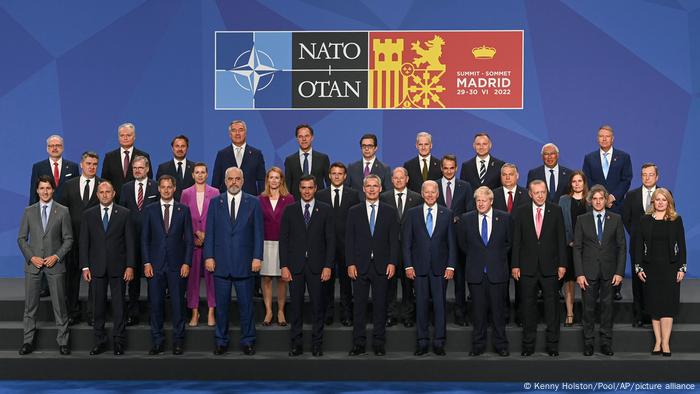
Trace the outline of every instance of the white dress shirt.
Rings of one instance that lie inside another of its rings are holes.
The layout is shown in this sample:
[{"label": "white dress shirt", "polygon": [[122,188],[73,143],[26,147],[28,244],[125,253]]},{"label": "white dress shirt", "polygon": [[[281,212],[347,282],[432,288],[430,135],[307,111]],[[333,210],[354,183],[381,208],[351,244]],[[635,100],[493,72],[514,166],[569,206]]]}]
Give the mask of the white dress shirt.
[{"label": "white dress shirt", "polygon": [[429,207],[427,203],[423,203],[423,212],[424,220],[427,226],[428,220],[427,221],[428,212],[428,208],[432,208],[431,212],[433,220],[432,219],[432,224],[431,233],[434,233],[435,226],[437,221],[438,208],[438,204],[437,203],[435,204],[431,207]]},{"label": "white dress shirt", "polygon": [[484,164],[487,171],[488,171],[489,164],[490,160],[490,154],[488,154],[483,158],[481,158],[477,155],[475,159],[476,163],[475,162],[476,166],[477,175],[478,175],[481,167],[481,160],[484,160],[485,162]]},{"label": "white dress shirt", "polygon": [[121,161],[122,167],[126,155],[125,152],[129,151],[129,163],[131,166],[131,163],[134,157],[133,154],[134,148],[132,145],[129,149],[120,148],[121,156]]},{"label": "white dress shirt", "polygon": [[178,163],[182,163],[183,178],[185,176],[186,168],[186,158],[184,158],[181,160],[179,160],[175,158],[173,158],[173,161],[175,166],[175,170],[177,173],[178,169]]},{"label": "white dress shirt", "polygon": [[541,207],[542,223],[544,220],[545,212],[545,208],[546,204],[544,204],[540,207],[538,207],[533,201],[532,206],[533,221],[536,227],[537,223],[537,209]]},{"label": "white dress shirt", "polygon": [[596,235],[598,235],[598,215],[601,214],[601,218],[603,231],[604,231],[606,220],[606,211],[604,210],[600,211],[592,210],[594,222],[594,227],[596,230]]},{"label": "white dress shirt", "polygon": [[366,205],[366,210],[368,221],[369,222],[371,222],[371,214],[372,210],[371,205],[374,205],[375,215],[375,224],[376,226],[376,221],[378,217],[379,204],[379,200],[372,202],[371,202],[367,200],[365,201]]},{"label": "white dress shirt", "polygon": [[446,199],[447,193],[447,183],[450,182],[450,187],[452,195],[453,201],[454,203],[455,185],[456,181],[456,177],[452,177],[454,178],[448,180],[447,178],[443,177],[440,179],[441,193],[446,204],[447,197]]},{"label": "white dress shirt", "polygon": [[[611,147],[607,153],[607,158],[609,165],[612,165],[612,158],[613,152],[613,148],[611,145]],[[601,149],[599,149],[599,152],[601,167],[603,167],[605,161],[604,156],[605,158],[604,154],[605,152]]]},{"label": "white dress shirt", "polygon": [[[431,154],[428,154],[428,155],[424,157],[420,155],[418,156],[419,162],[419,167],[422,174],[422,171],[429,171],[430,167],[431,159]],[[428,168],[423,168],[426,167]]]},{"label": "white dress shirt", "polygon": [[142,185],[143,201],[145,205],[146,199],[147,179],[149,178],[145,178],[142,180],[136,180],[135,178],[134,189],[134,202],[135,200],[138,204],[138,196],[139,184],[141,184]]},{"label": "white dress shirt", "polygon": [[165,211],[165,204],[169,204],[169,212],[168,223],[172,224],[172,217],[175,200],[171,199],[170,201],[166,201],[162,199],[160,199],[161,213],[161,215],[164,219]]},{"label": "white dress shirt", "polygon": [[[80,193],[81,199],[84,199],[83,193],[85,186],[85,185],[88,180],[84,175],[81,175],[80,180]],[[94,177],[90,179],[89,180],[89,194],[88,199],[92,197],[94,193],[95,182],[96,178]]]},{"label": "white dress shirt", "polygon": [[334,190],[338,189],[338,204],[342,206],[343,190],[343,184],[341,184],[341,185],[337,187],[332,185],[330,186],[331,196],[331,207],[335,207],[334,203],[335,199],[336,191]]},{"label": "white dress shirt", "polygon": [[51,174],[53,176],[54,167],[54,163],[58,163],[58,170],[59,178],[60,178],[62,171],[62,157],[57,160],[52,159],[54,158],[49,158],[49,159]]},{"label": "white dress shirt", "polygon": [[364,173],[364,169],[368,162],[369,162],[369,166],[370,172],[371,172],[374,163],[376,159],[376,154],[372,159],[368,160],[363,157],[362,158],[362,170]]},{"label": "white dress shirt", "polygon": [[299,157],[300,167],[303,171],[303,165],[305,156],[303,154],[308,153],[308,160],[307,158],[308,163],[308,167],[309,173],[311,173],[312,163],[312,152],[313,148],[311,148],[306,152],[302,151],[304,150],[299,149]]},{"label": "white dress shirt", "polygon": [[306,208],[306,204],[309,204],[309,213],[311,217],[313,215],[313,211],[315,204],[315,199],[313,199],[308,202],[307,202],[302,199],[300,200],[301,204],[302,217],[304,213]]},{"label": "white dress shirt", "polygon": [[[559,168],[558,164],[554,167],[550,168],[545,165],[544,168],[545,176],[545,180],[547,187],[547,191],[553,190],[557,190],[557,184],[559,173]],[[554,170],[554,180],[555,184],[554,185],[550,185],[550,170]]]},{"label": "white dress shirt", "polygon": [[513,206],[514,209],[515,207],[515,201],[517,188],[517,184],[511,189],[507,189],[504,185],[503,188],[504,198],[506,209],[508,204],[509,192],[512,192]]},{"label": "white dress shirt", "polygon": [[[247,143],[244,143],[239,147],[232,143],[233,152],[237,162],[239,169],[242,165],[242,163],[244,159],[246,150]],[[236,154],[238,148],[240,148],[240,163]]]},{"label": "white dress shirt", "polygon": [[[241,191],[235,195],[234,195],[227,191],[226,193],[227,195],[227,205],[229,208],[231,204],[231,200],[234,199],[235,201],[235,216],[237,219],[241,200],[242,191]],[[231,214],[229,211],[229,215]]]},{"label": "white dress shirt", "polygon": [[643,209],[646,209],[647,203],[647,201],[650,197],[649,192],[651,192],[652,196],[656,188],[657,188],[655,184],[653,187],[649,189],[644,186],[642,186],[642,205]]}]

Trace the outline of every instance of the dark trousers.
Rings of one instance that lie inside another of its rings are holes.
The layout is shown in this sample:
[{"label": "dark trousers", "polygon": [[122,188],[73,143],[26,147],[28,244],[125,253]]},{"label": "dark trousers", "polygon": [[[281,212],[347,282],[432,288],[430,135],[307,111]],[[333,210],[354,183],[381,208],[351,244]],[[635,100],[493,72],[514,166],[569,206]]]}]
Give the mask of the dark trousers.
[{"label": "dark trousers", "polygon": [[289,284],[290,296],[290,342],[291,346],[303,346],[303,335],[302,337],[304,295],[307,288],[312,308],[312,344],[317,345],[321,345],[323,340],[323,334],[325,311],[325,302],[322,282],[319,274],[312,273],[309,267],[305,266],[302,272],[298,274],[293,274],[292,280]]},{"label": "dark trousers", "polygon": [[240,324],[241,328],[240,345],[245,346],[250,345],[255,343],[256,333],[254,321],[253,300],[252,301],[255,281],[254,276],[245,277],[245,278],[224,277],[214,276],[216,303],[216,310],[215,308],[216,321],[215,338],[217,346],[229,347],[229,309],[231,301],[231,288],[235,288],[239,311]]},{"label": "dark trousers", "polygon": [[[80,318],[81,312],[79,297],[80,291],[80,286],[82,279],[82,269],[80,268],[78,247],[75,243],[72,250],[66,255],[66,273],[65,277],[66,305],[69,317],[74,318]],[[90,317],[93,313],[94,298],[93,293],[93,286],[88,285],[88,294],[87,313]]]},{"label": "dark trousers", "polygon": [[366,343],[366,328],[367,306],[371,287],[373,306],[373,337],[372,342],[373,346],[382,346],[386,341],[386,330],[387,308],[386,296],[388,281],[385,274],[377,274],[374,267],[370,267],[367,273],[358,275],[357,279],[353,281],[353,287],[355,299],[353,334],[353,344],[358,346],[365,347]]},{"label": "dark trousers", "polygon": [[613,324],[612,315],[614,287],[612,285],[611,280],[607,280],[600,277],[594,280],[587,278],[589,286],[586,290],[582,291],[583,313],[583,330],[584,344],[593,346],[595,337],[594,329],[595,321],[595,312],[598,299],[600,297],[600,344],[603,346],[608,346],[612,344],[612,328]]},{"label": "dark trousers", "polygon": [[186,286],[186,279],[181,278],[178,272],[167,271],[165,272],[156,272],[153,277],[148,279],[148,292],[150,311],[149,315],[150,319],[151,333],[152,341],[154,346],[161,346],[165,338],[163,329],[164,315],[164,306],[166,295],[166,288],[170,288],[170,300],[172,316],[173,334],[173,345],[183,345],[185,334],[185,309],[184,294]]},{"label": "dark trousers", "polygon": [[329,317],[333,317],[335,312],[335,279],[337,278],[340,285],[340,318],[349,320],[352,319],[353,313],[353,297],[351,281],[347,274],[347,269],[345,266],[344,262],[336,261],[335,268],[332,272],[331,279],[323,284],[323,291],[325,292],[326,306],[326,311],[325,315]]},{"label": "dark trousers", "polygon": [[[520,307],[521,299],[521,289],[519,283],[510,277],[514,283],[514,293],[513,312],[515,315],[515,320],[522,322],[522,311]],[[508,284],[505,288],[505,305],[504,318],[507,324],[510,320],[511,313],[510,304],[510,287]]]},{"label": "dark trousers", "polygon": [[[405,276],[405,271],[401,265],[397,265],[396,270],[396,274],[388,281],[387,298],[387,309],[389,317],[406,321],[415,321],[415,298],[413,282]],[[401,283],[402,294],[401,301],[398,300],[398,284]]]},{"label": "dark trousers", "polygon": [[447,282],[442,275],[435,275],[429,274],[424,276],[416,276],[414,280],[414,286],[416,294],[416,309],[417,343],[419,347],[427,347],[429,343],[429,332],[428,330],[430,301],[432,297],[432,301],[434,316],[434,329],[433,347],[444,347],[446,336],[446,304],[445,299]]},{"label": "dark trousers", "polygon": [[454,316],[457,318],[461,318],[466,319],[467,312],[466,301],[466,288],[465,265],[466,257],[463,251],[459,248],[458,253],[458,258],[455,267],[454,275],[453,279],[454,283],[454,294],[455,298],[454,311]]},{"label": "dark trousers", "polygon": [[643,311],[644,299],[643,287],[643,283],[635,273],[633,265],[631,272],[632,272],[631,279],[632,283],[633,303],[633,321],[638,321],[649,322],[649,316]]},{"label": "dark trousers", "polygon": [[140,311],[139,302],[141,291],[141,282],[143,267],[144,266],[140,265],[134,269],[134,276],[133,280],[128,283],[127,288],[128,301],[127,306],[127,316],[132,317],[138,318]]},{"label": "dark trousers", "polygon": [[491,283],[484,272],[481,283],[469,283],[469,289],[472,297],[471,308],[471,318],[474,328],[472,334],[472,351],[485,351],[488,325],[492,325],[492,344],[497,351],[508,348],[508,341],[505,330],[504,300],[509,282],[497,283]]},{"label": "dark trousers", "polygon": [[520,283],[522,299],[521,304],[523,321],[524,325],[522,339],[522,350],[534,351],[536,339],[537,325],[539,319],[539,315],[537,307],[537,298],[538,286],[542,288],[543,297],[545,322],[547,326],[546,331],[546,346],[547,350],[558,351],[558,345],[560,328],[559,315],[559,298],[558,294],[559,282],[556,276],[544,276],[539,273],[532,276],[521,275],[520,279]]},{"label": "dark trousers", "polygon": [[107,344],[107,337],[105,328],[106,312],[108,298],[107,295],[108,287],[111,294],[111,301],[113,320],[113,333],[114,344],[120,344],[124,345],[126,341],[125,316],[125,304],[124,299],[125,287],[125,283],[122,277],[95,277],[93,276],[90,283],[93,294],[94,330],[96,344]]}]

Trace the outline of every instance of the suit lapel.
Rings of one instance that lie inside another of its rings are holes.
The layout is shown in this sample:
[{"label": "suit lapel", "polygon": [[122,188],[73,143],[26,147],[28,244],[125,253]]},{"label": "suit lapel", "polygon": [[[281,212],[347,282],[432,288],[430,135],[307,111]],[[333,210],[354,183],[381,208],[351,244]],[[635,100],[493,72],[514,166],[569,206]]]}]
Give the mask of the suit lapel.
[{"label": "suit lapel", "polygon": [[601,246],[606,243],[606,240],[610,237],[610,233],[612,230],[610,229],[611,225],[611,216],[606,210],[604,225],[603,230],[603,234],[601,242]]}]

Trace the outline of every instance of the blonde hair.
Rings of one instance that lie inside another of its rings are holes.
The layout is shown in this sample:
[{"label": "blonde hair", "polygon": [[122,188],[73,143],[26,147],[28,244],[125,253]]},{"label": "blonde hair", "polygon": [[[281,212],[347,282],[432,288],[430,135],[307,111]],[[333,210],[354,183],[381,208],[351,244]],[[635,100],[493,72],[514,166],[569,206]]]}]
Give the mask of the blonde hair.
[{"label": "blonde hair", "polygon": [[666,199],[668,204],[664,216],[664,220],[673,221],[677,219],[678,215],[675,208],[675,203],[671,193],[665,188],[657,188],[652,194],[651,198],[652,202],[649,209],[646,213],[648,215],[653,215],[655,211],[653,202],[658,194],[663,195]]},{"label": "blonde hair", "polygon": [[273,172],[277,173],[281,179],[280,183],[279,190],[280,197],[284,197],[290,194],[287,188],[284,174],[281,168],[273,166],[266,172],[265,181],[265,186],[264,191],[260,194],[263,196],[269,197],[270,195],[269,174]]}]

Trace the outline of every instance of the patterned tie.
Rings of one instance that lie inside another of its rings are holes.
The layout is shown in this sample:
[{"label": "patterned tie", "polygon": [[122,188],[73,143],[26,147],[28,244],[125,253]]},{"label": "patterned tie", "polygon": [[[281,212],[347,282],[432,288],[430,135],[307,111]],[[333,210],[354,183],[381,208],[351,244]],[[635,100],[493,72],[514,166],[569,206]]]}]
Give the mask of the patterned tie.
[{"label": "patterned tie", "polygon": [[542,215],[542,209],[541,207],[537,207],[536,214],[536,234],[538,239],[540,238],[542,227],[543,218]]},{"label": "patterned tie", "polygon": [[446,189],[446,197],[445,195],[446,204],[447,208],[451,209],[453,195],[451,187],[451,181],[448,181]]},{"label": "patterned tie", "polygon": [[609,161],[607,155],[608,157],[609,152],[604,152],[603,155],[603,169],[604,177],[606,180],[608,175],[609,169]]},{"label": "patterned tie", "polygon": [[603,227],[602,214],[598,213],[597,216],[597,236],[599,244],[602,244],[603,232]]},{"label": "patterned tie", "polygon": [[48,221],[47,209],[48,205],[43,205],[42,208],[42,226],[45,233],[46,229]]},{"label": "patterned tie", "polygon": [[398,210],[398,214],[399,218],[401,218],[403,214],[404,206],[403,202],[402,197],[404,193],[402,192],[397,194],[398,198],[397,208]]},{"label": "patterned tie", "polygon": [[340,191],[339,187],[334,189],[335,193],[333,204],[333,207],[337,209],[340,207]]},{"label": "patterned tie", "polygon": [[429,207],[426,221],[426,226],[429,236],[432,237],[433,231],[433,221],[432,208]]},{"label": "patterned tie", "polygon": [[513,193],[512,191],[508,191],[507,209],[508,213],[511,213],[513,208]]},{"label": "patterned tie", "polygon": [[164,204],[164,218],[163,216],[164,224],[164,229],[167,234],[169,232],[170,224],[170,204]]},{"label": "patterned tie", "polygon": [[649,212],[651,208],[651,204],[652,192],[651,190],[648,190],[646,203],[645,206],[645,212]]},{"label": "patterned tie", "polygon": [[239,167],[240,168],[242,164],[242,147],[236,147],[235,150],[235,157],[237,165],[237,167]]},{"label": "patterned tie", "polygon": [[425,158],[422,159],[423,162],[423,166],[421,174],[422,178],[423,181],[425,182],[428,178],[428,166],[427,159]]},{"label": "patterned tie", "polygon": [[183,171],[182,162],[178,162],[178,164],[177,173],[180,181],[184,180],[184,175]]},{"label": "patterned tie", "polygon": [[304,217],[304,221],[307,229],[310,221],[310,210],[309,212],[310,204],[308,203],[305,204]]},{"label": "patterned tie", "polygon": [[54,167],[53,170],[53,175],[55,183],[55,186],[58,187],[60,178],[58,164],[58,162],[53,162]]},{"label": "patterned tie", "polygon": [[309,175],[309,166],[308,157],[309,153],[303,153],[304,157],[302,171],[303,169],[303,175]]},{"label": "patterned tie", "polygon": [[138,210],[141,211],[143,207],[143,202],[144,198],[143,191],[143,185],[140,181],[138,185],[137,204]]},{"label": "patterned tie", "polygon": [[129,151],[125,149],[124,154],[125,154],[123,162],[123,170],[124,178],[128,177],[127,176],[130,162]]},{"label": "patterned tie", "polygon": [[370,162],[366,162],[363,173],[363,177],[367,177],[370,173],[370,166],[369,168]]},{"label": "patterned tie", "polygon": [[550,201],[554,201],[554,196],[556,192],[556,187],[554,171],[553,169],[550,169],[549,184],[549,199]]},{"label": "patterned tie", "polygon": [[82,201],[83,199],[83,203],[86,207],[89,203],[90,199],[90,190],[89,185],[90,181],[91,180],[87,179],[84,187]]},{"label": "patterned tie", "polygon": [[480,184],[483,184],[485,180],[486,171],[485,160],[481,159],[483,160],[480,160],[481,165],[479,171],[479,178]]},{"label": "patterned tie", "polygon": [[484,213],[482,220],[481,229],[481,237],[484,244],[485,245],[489,244],[488,243],[488,228],[487,217]]},{"label": "patterned tie", "polygon": [[105,207],[104,210],[104,214],[102,220],[103,228],[106,233],[108,226],[109,222],[109,218],[108,213],[109,208]]},{"label": "patterned tie", "polygon": [[373,236],[375,228],[375,221],[376,221],[375,217],[376,213],[375,208],[375,204],[371,204],[370,206],[371,208],[369,224],[370,224],[370,232],[372,236]]}]

